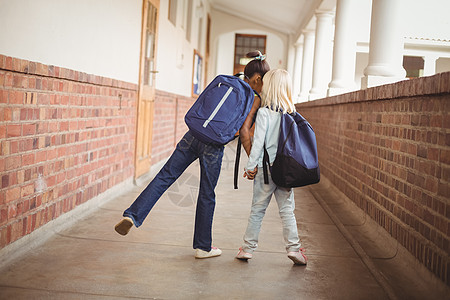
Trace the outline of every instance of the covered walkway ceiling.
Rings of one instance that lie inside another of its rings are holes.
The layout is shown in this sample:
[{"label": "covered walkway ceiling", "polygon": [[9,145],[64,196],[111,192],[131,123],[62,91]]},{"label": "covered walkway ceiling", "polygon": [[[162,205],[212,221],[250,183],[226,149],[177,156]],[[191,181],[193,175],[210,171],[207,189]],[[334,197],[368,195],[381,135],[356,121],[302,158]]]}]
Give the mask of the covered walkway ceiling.
[{"label": "covered walkway ceiling", "polygon": [[334,9],[337,0],[283,0],[279,1],[267,0],[210,0],[211,5],[215,9],[235,16],[241,18],[246,19],[273,29],[293,36],[297,38],[301,35],[301,31],[308,27],[313,30],[315,24],[310,20],[313,20],[316,9],[322,9],[327,10]]}]

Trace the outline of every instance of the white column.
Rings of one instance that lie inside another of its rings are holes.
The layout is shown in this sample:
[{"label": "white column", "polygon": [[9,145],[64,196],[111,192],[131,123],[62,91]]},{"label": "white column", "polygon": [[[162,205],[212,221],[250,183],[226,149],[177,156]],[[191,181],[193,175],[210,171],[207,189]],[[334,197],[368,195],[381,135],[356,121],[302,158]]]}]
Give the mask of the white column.
[{"label": "white column", "polygon": [[310,91],[309,99],[312,100],[326,97],[328,85],[331,79],[332,49],[333,27],[333,12],[329,11],[317,11],[316,16],[317,20],[316,25],[316,31],[314,55],[312,87]]},{"label": "white column", "polygon": [[312,75],[314,52],[314,39],[315,41],[314,31],[310,30],[303,30],[304,41],[303,52],[301,73],[300,96],[300,101],[307,101],[309,97],[309,91],[311,88],[312,79]]},{"label": "white column", "polygon": [[295,104],[297,101],[298,96],[299,98],[301,79],[302,63],[303,47],[303,43],[297,43],[293,46],[295,47],[295,51],[294,62],[292,78],[293,82],[292,88],[293,90],[292,96]]},{"label": "white column", "polygon": [[335,28],[333,56],[332,81],[329,83],[328,96],[346,93],[357,89],[355,82],[356,47],[356,41],[354,25],[354,19],[352,7],[357,0],[337,0],[336,9]]},{"label": "white column", "polygon": [[403,60],[403,49],[404,43],[402,33],[402,26],[400,17],[404,10],[402,4],[403,0],[373,0],[372,5],[371,26],[369,50],[369,63],[365,70],[361,83],[363,89],[374,86],[396,82],[404,79],[406,74],[405,70],[402,66]]},{"label": "white column", "polygon": [[423,57],[424,61],[424,71],[423,76],[431,76],[435,74],[436,74],[436,62],[438,58],[438,56],[432,55],[426,55]]}]

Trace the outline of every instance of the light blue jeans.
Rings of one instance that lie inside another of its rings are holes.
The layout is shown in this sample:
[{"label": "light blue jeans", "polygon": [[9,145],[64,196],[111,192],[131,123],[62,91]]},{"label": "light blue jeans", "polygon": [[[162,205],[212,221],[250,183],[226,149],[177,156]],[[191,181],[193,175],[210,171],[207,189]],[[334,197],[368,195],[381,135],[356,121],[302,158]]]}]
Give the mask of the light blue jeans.
[{"label": "light blue jeans", "polygon": [[248,225],[244,237],[244,241],[243,250],[248,253],[252,253],[257,247],[259,233],[264,215],[272,197],[274,194],[278,205],[280,218],[281,217],[283,229],[283,235],[286,245],[286,252],[298,252],[301,246],[299,240],[296,219],[294,213],[295,206],[293,190],[279,187],[273,183],[269,172],[269,184],[265,184],[263,174],[262,167],[255,176],[253,188],[253,195],[251,211],[248,221]]}]

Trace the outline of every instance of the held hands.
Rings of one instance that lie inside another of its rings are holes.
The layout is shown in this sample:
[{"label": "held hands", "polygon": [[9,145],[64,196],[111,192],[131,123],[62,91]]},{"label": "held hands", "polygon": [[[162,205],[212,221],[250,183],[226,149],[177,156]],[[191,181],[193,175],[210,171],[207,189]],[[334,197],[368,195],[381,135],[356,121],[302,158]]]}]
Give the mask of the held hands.
[{"label": "held hands", "polygon": [[247,170],[246,169],[243,175],[244,178],[247,177],[247,179],[252,180],[254,179],[256,174],[257,174],[258,169],[256,166],[255,169],[253,171]]}]

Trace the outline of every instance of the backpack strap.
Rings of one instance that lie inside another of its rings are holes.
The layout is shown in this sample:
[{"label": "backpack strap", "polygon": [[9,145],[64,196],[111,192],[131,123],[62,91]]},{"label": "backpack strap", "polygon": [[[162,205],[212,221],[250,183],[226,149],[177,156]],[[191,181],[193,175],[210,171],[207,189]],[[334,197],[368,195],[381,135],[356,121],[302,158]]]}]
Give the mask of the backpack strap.
[{"label": "backpack strap", "polygon": [[239,168],[241,149],[241,140],[239,136],[237,139],[236,157],[235,159],[234,178],[234,189],[238,189],[238,178]]},{"label": "backpack strap", "polygon": [[263,168],[264,182],[265,184],[269,184],[268,164],[270,167],[269,156],[265,145],[264,143],[264,147],[263,164]]},{"label": "backpack strap", "polygon": [[256,96],[261,99],[261,97],[258,92],[257,93],[254,89],[253,91],[255,95]]},{"label": "backpack strap", "polygon": [[264,149],[263,160],[264,183],[267,184],[269,184],[269,180],[268,167],[270,168],[269,154],[268,154],[265,143],[264,145]]},{"label": "backpack strap", "polygon": [[[234,174],[234,189],[238,189],[238,182],[239,168],[241,151],[242,145],[241,140],[239,135],[237,138],[237,144],[235,161]],[[257,96],[258,97],[261,99],[260,95],[254,90],[253,89],[255,97]],[[256,118],[256,114],[255,114],[252,121],[252,127],[255,122]],[[239,73],[238,73],[233,76],[235,76],[239,75]]]}]

